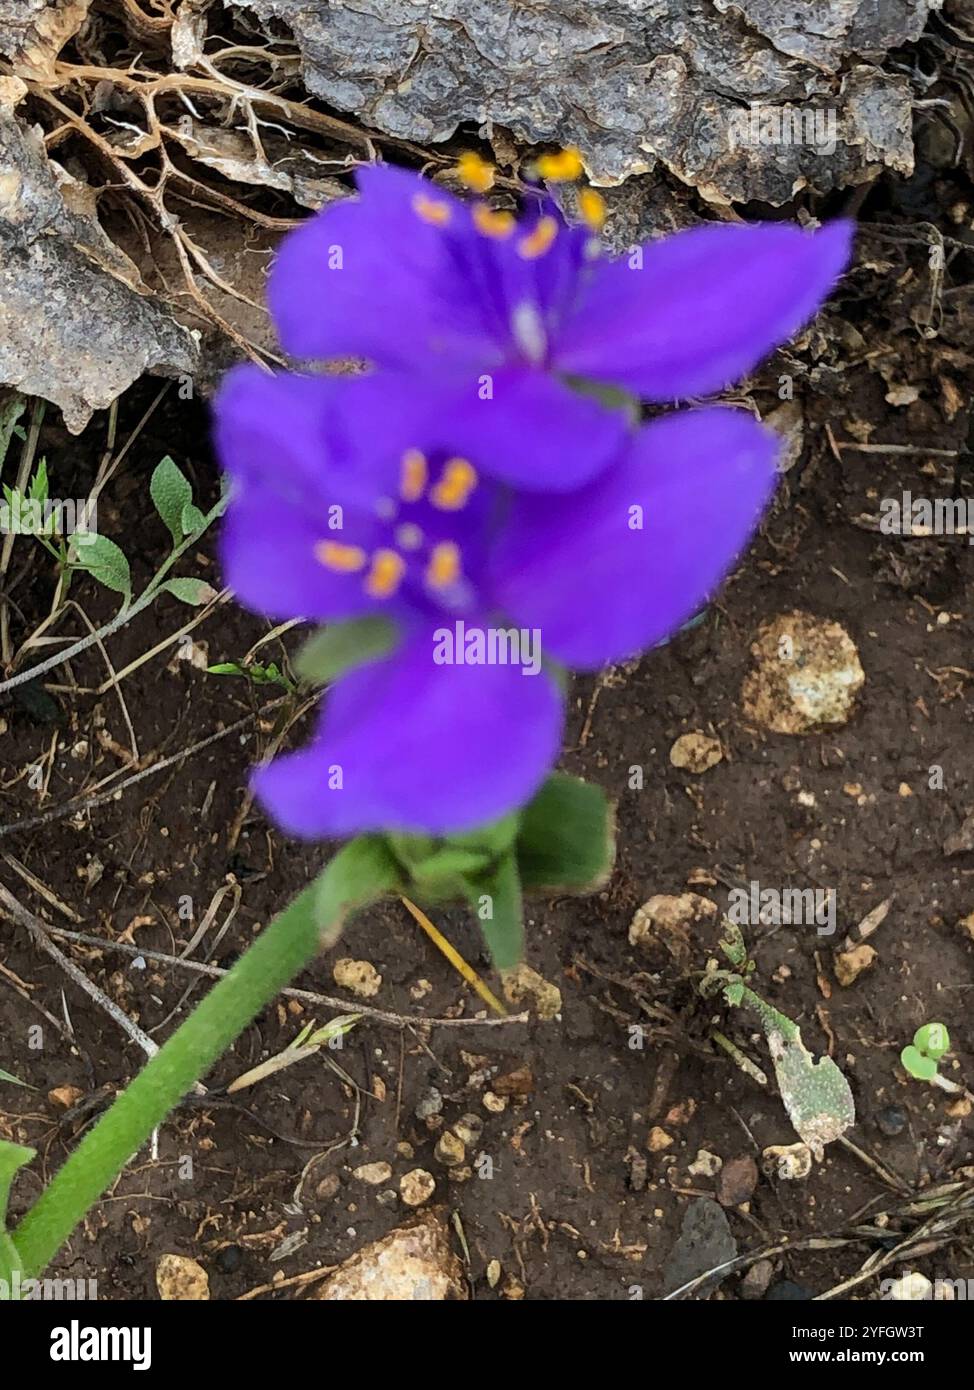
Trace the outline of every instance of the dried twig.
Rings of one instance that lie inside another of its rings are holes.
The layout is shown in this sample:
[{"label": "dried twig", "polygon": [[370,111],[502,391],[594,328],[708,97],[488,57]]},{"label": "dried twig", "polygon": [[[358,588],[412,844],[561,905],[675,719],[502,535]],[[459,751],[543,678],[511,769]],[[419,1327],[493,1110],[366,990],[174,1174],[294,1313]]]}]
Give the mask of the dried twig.
[{"label": "dried twig", "polygon": [[[415,1026],[458,1027],[470,1026],[491,1027],[528,1023],[530,1016],[527,1011],[502,1017],[468,1018],[447,1018],[402,1014],[369,1006],[359,1001],[352,1001],[296,988],[285,988],[280,992],[283,996],[320,1006],[337,1009],[345,1013],[353,1012],[396,1027]],[[51,926],[47,929],[51,934],[76,942],[151,960],[214,978],[220,978],[228,973],[224,968],[183,959],[166,953],[110,940],[89,934]]]},{"label": "dried twig", "polygon": [[9,917],[27,930],[34,944],[53,959],[75,984],[104,1011],[150,1059],[159,1051],[159,1046],[106,995],[50,940],[48,926],[19,902],[4,885],[0,884],[0,909]]}]

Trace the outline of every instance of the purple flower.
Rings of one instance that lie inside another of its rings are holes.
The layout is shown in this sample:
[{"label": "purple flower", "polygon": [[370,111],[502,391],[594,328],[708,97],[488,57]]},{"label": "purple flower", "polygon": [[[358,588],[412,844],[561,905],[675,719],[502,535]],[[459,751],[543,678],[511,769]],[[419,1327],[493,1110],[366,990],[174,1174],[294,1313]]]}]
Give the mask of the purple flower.
[{"label": "purple flower", "polygon": [[[302,359],[362,356],[381,368],[421,376],[449,424],[453,448],[464,455],[481,446],[485,474],[518,487],[547,491],[571,490],[595,477],[620,448],[623,420],[568,385],[579,378],[623,389],[644,400],[663,403],[714,393],[750,369],[812,316],[848,261],[853,226],[837,221],[812,234],[786,224],[708,226],[666,237],[613,260],[600,254],[598,196],[586,189],[581,197],[591,225],[567,228],[549,200],[539,200],[521,222],[478,201],[460,201],[415,173],[375,164],[358,172],[359,198],[330,206],[285,239],[271,273],[270,301],[285,350]],[[532,448],[512,448],[512,417]]]},{"label": "purple flower", "polygon": [[[340,677],[327,696],[315,736],[306,749],[282,757],[256,773],[256,792],[274,819],[291,833],[316,839],[376,830],[455,832],[485,824],[528,800],[559,756],[564,702],[558,682],[537,654],[574,669],[591,670],[638,653],[681,625],[712,592],[748,538],[773,488],[775,438],[745,412],[719,407],[671,414],[625,437],[600,475],[571,493],[518,492],[491,472],[496,458],[532,460],[544,445],[536,418],[508,417],[461,453],[438,398],[407,375],[383,372],[353,379],[276,375],[241,366],[226,379],[216,404],[218,451],[235,486],[222,537],[224,572],[242,603],[274,619],[305,618],[325,622],[385,614],[395,626],[395,650]],[[307,291],[312,320],[318,290]]]}]

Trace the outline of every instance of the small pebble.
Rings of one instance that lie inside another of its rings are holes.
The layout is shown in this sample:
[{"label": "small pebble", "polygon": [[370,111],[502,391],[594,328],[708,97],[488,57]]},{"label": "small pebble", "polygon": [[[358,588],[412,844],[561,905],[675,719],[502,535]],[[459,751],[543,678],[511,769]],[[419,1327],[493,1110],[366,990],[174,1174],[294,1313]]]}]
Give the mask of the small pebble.
[{"label": "small pebble", "polygon": [[877,1126],[884,1135],[891,1138],[899,1135],[905,1129],[908,1122],[908,1115],[899,1105],[891,1104],[880,1110],[876,1117]]},{"label": "small pebble", "polygon": [[716,1193],[719,1202],[726,1207],[738,1206],[749,1200],[753,1193],[758,1180],[758,1169],[755,1160],[748,1154],[730,1160],[723,1165]]},{"label": "small pebble", "polygon": [[741,1297],[746,1300],[754,1300],[764,1298],[774,1271],[774,1266],[771,1260],[763,1259],[756,1262],[748,1270],[741,1281],[740,1288]]},{"label": "small pebble", "polygon": [[223,1247],[216,1252],[214,1259],[217,1269],[224,1274],[233,1274],[239,1267],[243,1258],[243,1252],[239,1246],[231,1244]]},{"label": "small pebble", "polygon": [[333,967],[333,978],[338,986],[361,998],[373,998],[378,992],[382,983],[382,977],[369,961],[343,958],[336,961]]},{"label": "small pebble", "polygon": [[417,1207],[429,1200],[435,1189],[435,1180],[432,1174],[421,1168],[416,1168],[405,1174],[400,1181],[400,1192],[403,1202],[412,1207]]},{"label": "small pebble", "polygon": [[477,1143],[483,1131],[484,1123],[480,1116],[472,1113],[466,1113],[453,1126],[453,1131],[465,1145],[471,1146]]},{"label": "small pebble", "polygon": [[353,1170],[353,1176],[359,1181],[372,1186],[378,1186],[388,1181],[392,1176],[392,1169],[390,1163],[383,1161],[379,1161],[360,1166]]},{"label": "small pebble", "polygon": [[456,1167],[463,1163],[466,1156],[466,1150],[463,1141],[450,1130],[446,1130],[438,1139],[434,1150],[434,1154],[438,1161],[447,1167]]},{"label": "small pebble", "polygon": [[429,1087],[422,1094],[414,1110],[417,1119],[424,1120],[442,1111],[443,1105],[443,1097],[436,1087]]},{"label": "small pebble", "polygon": [[704,1149],[700,1149],[693,1162],[688,1165],[688,1172],[695,1177],[710,1178],[717,1176],[723,1165],[722,1159],[717,1155]]},{"label": "small pebble", "polygon": [[767,1301],[810,1301],[813,1296],[805,1287],[788,1280],[782,1280],[771,1286],[765,1296]]}]

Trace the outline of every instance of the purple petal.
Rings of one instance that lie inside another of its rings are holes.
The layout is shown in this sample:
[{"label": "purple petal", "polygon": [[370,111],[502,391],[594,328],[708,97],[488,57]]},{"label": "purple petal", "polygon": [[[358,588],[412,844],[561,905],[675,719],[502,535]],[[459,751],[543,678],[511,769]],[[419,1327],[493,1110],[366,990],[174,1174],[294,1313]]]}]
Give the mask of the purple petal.
[{"label": "purple petal", "polygon": [[559,334],[555,363],[560,371],[613,383],[655,402],[714,393],[747,372],[777,346],[791,338],[822,304],[849,260],[854,227],[849,221],[836,221],[811,234],[792,225],[710,226],[677,234],[641,248],[641,262],[634,265],[635,254],[595,266],[576,311]]},{"label": "purple petal", "polygon": [[492,361],[498,356],[478,312],[473,289],[451,270],[443,228],[423,219],[415,205],[441,204],[452,221],[467,220],[465,206],[415,173],[378,164],[358,171],[359,197],[328,206],[283,240],[268,281],[270,306],[285,350],[299,358],[363,357],[385,366],[414,367],[430,355],[448,354],[454,359]]},{"label": "purple petal", "polygon": [[331,538],[325,524],[317,524],[311,515],[287,507],[265,489],[255,489],[231,503],[221,532],[219,552],[223,577],[242,605],[277,621],[295,618],[334,620],[377,611],[397,615],[388,602],[383,608],[365,594],[360,574],[331,572],[315,557],[318,544]]},{"label": "purple petal", "polygon": [[561,497],[517,497],[497,552],[495,593],[513,622],[539,628],[545,653],[575,669],[595,669],[637,654],[672,633],[710,597],[747,542],[774,488],[777,438],[743,411],[715,407],[667,416],[640,431],[624,459],[583,490]]},{"label": "purple petal", "polygon": [[491,373],[487,388],[482,387],[483,378],[471,377],[467,385],[444,389],[440,415],[442,431],[455,451],[465,455],[487,476],[528,491],[561,492],[575,488],[596,476],[622,448],[630,427],[625,416],[569,389],[554,377],[536,369],[513,367]]},{"label": "purple petal", "polygon": [[306,838],[330,838],[377,830],[417,831],[438,835],[470,829],[496,819],[531,798],[558,756],[563,709],[561,696],[545,671],[530,676],[514,665],[437,665],[433,659],[435,629],[430,625],[390,659],[361,668],[341,678],[329,694],[318,734],[306,750],[279,758],[255,774],[255,790],[271,817],[289,833]]},{"label": "purple petal", "polygon": [[374,495],[396,488],[397,463],[406,449],[417,448],[428,454],[460,455],[469,459],[482,477],[533,491],[566,491],[590,480],[619,452],[630,429],[625,416],[573,391],[540,370],[513,366],[485,375],[420,377],[408,372],[383,371],[348,380],[329,413],[328,436],[335,454],[346,460],[352,475],[361,468],[372,480],[391,470],[388,481]]},{"label": "purple petal", "polygon": [[325,447],[325,425],[342,385],[338,377],[304,376],[285,373],[273,375],[254,365],[237,366],[224,377],[213,404],[215,446],[222,470],[241,486],[250,483],[261,483],[279,490],[282,499],[300,503],[307,499],[308,490],[318,490]]},{"label": "purple petal", "polygon": [[375,606],[364,594],[360,574],[331,572],[315,557],[316,546],[327,541],[372,548],[379,535],[371,509],[376,482],[362,471],[350,478],[335,464],[326,442],[327,423],[344,386],[336,380],[284,374],[272,376],[254,367],[240,367],[226,377],[215,403],[215,444],[221,465],[235,488],[221,532],[220,549],[224,577],[242,604],[273,618],[335,618],[355,615]]}]

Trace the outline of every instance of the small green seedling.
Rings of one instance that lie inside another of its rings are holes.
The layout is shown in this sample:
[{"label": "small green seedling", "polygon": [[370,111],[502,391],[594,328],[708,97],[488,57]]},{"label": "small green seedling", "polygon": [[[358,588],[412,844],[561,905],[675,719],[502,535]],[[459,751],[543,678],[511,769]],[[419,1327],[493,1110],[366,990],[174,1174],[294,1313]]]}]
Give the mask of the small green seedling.
[{"label": "small green seedling", "polygon": [[295,684],[280,668],[277,663],[262,664],[256,662],[248,665],[232,662],[224,662],[207,667],[208,673],[226,676],[241,676],[250,680],[255,686],[276,685],[291,694],[295,689]]},{"label": "small green seedling", "polygon": [[[830,1057],[815,1058],[804,1045],[799,1027],[753,990],[748,982],[756,969],[739,927],[725,918],[719,948],[733,969],[721,969],[716,960],[711,960],[698,986],[705,998],[721,992],[727,1005],[744,1008],[756,1016],[766,1036],[781,1097],[794,1130],[820,1162],[826,1145],[841,1137],[855,1122],[855,1104],[848,1080]],[[750,1076],[767,1085],[767,1077],[718,1030],[713,1031],[712,1036]]]},{"label": "small green seedling", "polygon": [[358,1013],[337,1016],[321,1028],[317,1028],[313,1021],[302,1028],[297,1037],[282,1051],[234,1080],[227,1088],[228,1094],[241,1090],[297,1062],[314,1055],[323,1047],[340,1048],[342,1038],[354,1027],[361,1017]]},{"label": "small green seedling", "polygon": [[35,1089],[26,1082],[11,1073],[0,1067],[0,1082],[4,1082],[17,1085],[29,1089]]},{"label": "small green seedling", "polygon": [[942,1056],[950,1049],[950,1038],[946,1026],[937,1022],[924,1025],[916,1031],[912,1044],[904,1048],[900,1055],[901,1062],[906,1071],[917,1080],[926,1081],[952,1091],[960,1088],[939,1074],[938,1064]]}]

